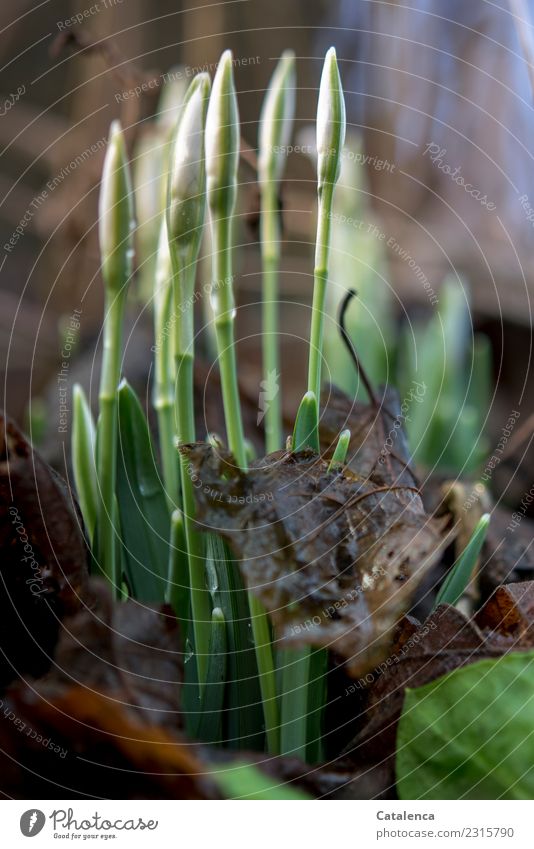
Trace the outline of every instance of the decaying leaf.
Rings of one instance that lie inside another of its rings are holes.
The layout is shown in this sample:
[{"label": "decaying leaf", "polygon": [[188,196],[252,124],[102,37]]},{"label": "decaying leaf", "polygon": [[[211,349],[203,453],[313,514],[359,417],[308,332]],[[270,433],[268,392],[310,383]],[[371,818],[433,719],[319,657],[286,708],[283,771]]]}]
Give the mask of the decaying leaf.
[{"label": "decaying leaf", "polygon": [[64,620],[52,668],[46,676],[37,681],[21,681],[14,683],[0,701],[0,766],[5,779],[2,789],[17,797],[55,798],[63,791],[76,797],[87,795],[106,798],[142,797],[165,798],[204,798],[218,793],[201,776],[206,770],[198,758],[196,747],[184,739],[181,731],[180,690],[182,675],[182,656],[176,619],[169,607],[155,608],[132,601],[114,603],[106,586],[98,580],[91,580],[89,596],[92,603],[82,611]]},{"label": "decaying leaf", "polygon": [[[376,405],[353,400],[332,385],[327,394],[323,394],[321,401],[320,434],[321,449],[328,460],[332,456],[340,431],[350,429],[351,437],[346,463],[354,473],[371,480],[378,484],[418,486],[415,474],[410,465],[410,457],[404,427],[406,413],[403,409],[397,392],[389,386],[381,400],[377,400]],[[417,398],[417,387],[413,394]]]},{"label": "decaying leaf", "polygon": [[183,658],[177,622],[171,608],[167,606],[159,608],[145,605],[131,599],[119,604],[114,604],[106,586],[98,580],[92,580],[91,585],[94,603],[73,617],[65,620],[56,651],[53,668],[46,679],[47,686],[53,687],[77,684],[89,691],[97,691],[108,703],[117,703],[147,724],[156,724],[177,729],[180,725],[180,690],[183,668]]},{"label": "decaying leaf", "polygon": [[5,700],[0,715],[0,768],[3,777],[2,792],[13,798],[145,798],[197,799],[218,797],[217,790],[207,775],[209,769],[200,758],[200,749],[177,733],[143,722],[143,716],[134,716],[119,703],[85,687],[77,685],[51,688],[40,681],[37,688],[20,683],[14,686]]},{"label": "decaying leaf", "polygon": [[534,522],[525,517],[517,528],[511,531],[510,526],[513,521],[513,514],[500,507],[495,507],[492,511],[492,517],[488,535],[483,552],[484,564],[480,574],[480,587],[482,601],[487,600],[495,591],[499,585],[534,580]]},{"label": "decaying leaf", "polygon": [[42,674],[50,662],[61,618],[79,609],[86,593],[88,574],[87,563],[88,555],[81,527],[81,520],[63,481],[39,456],[16,426],[10,421],[0,417],[0,546],[2,553],[0,568],[0,685],[25,672],[34,675]]},{"label": "decaying leaf", "polygon": [[534,647],[534,581],[527,581],[519,583],[514,583],[499,587],[476,616],[476,622],[484,629],[510,638],[515,649],[524,648],[530,649]]},{"label": "decaying leaf", "polygon": [[217,532],[228,540],[250,590],[258,596],[271,615],[279,639],[287,646],[317,645],[330,648],[346,659],[355,674],[373,667],[384,650],[385,639],[406,608],[417,583],[440,555],[443,544],[440,524],[426,516],[417,490],[413,485],[379,483],[350,471],[328,472],[328,463],[313,452],[277,452],[255,463],[246,474],[235,468],[229,455],[199,444],[183,447],[191,461],[198,506],[197,519],[204,529]]}]

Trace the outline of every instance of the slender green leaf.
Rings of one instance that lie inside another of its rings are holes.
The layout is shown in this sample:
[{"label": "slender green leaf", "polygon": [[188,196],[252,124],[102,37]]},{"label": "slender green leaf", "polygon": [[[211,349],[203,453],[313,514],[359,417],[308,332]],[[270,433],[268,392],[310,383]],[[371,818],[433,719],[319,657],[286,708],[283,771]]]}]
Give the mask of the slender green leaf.
[{"label": "slender green leaf", "polygon": [[187,635],[187,629],[190,617],[189,573],[184,524],[182,512],[177,509],[171,514],[171,520],[166,600],[172,607],[181,626],[183,635]]},{"label": "slender green leaf", "polygon": [[123,321],[126,296],[133,270],[134,245],[133,236],[135,226],[132,189],[125,143],[119,121],[114,121],[111,126],[109,141],[104,163],[99,200],[99,237],[102,275],[104,283],[105,305],[103,332],[103,355],[101,368],[99,394],[99,429],[101,437],[98,441],[96,462],[99,487],[98,514],[99,531],[96,558],[99,568],[109,581],[115,595],[119,595],[121,582],[120,567],[116,560],[115,533],[113,525],[113,501],[116,491],[117,451],[117,388],[120,380],[121,366]]},{"label": "slender green leaf", "polygon": [[328,651],[324,649],[313,649],[310,656],[307,716],[307,747],[306,758],[307,762],[312,764],[319,763],[324,760],[324,747],[323,743],[324,725],[324,718],[327,690]]},{"label": "slender green leaf", "polygon": [[170,534],[170,519],[164,490],[155,461],[154,452],[146,420],[140,403],[135,393],[126,381],[122,381],[118,394],[119,424],[119,439],[117,485],[117,497],[123,538],[124,560],[127,579],[132,595],[138,600],[149,603],[162,601],[165,596],[168,562],[168,545]]},{"label": "slender green leaf", "polygon": [[305,762],[307,755],[308,731],[308,700],[309,690],[311,649],[306,647],[298,650],[283,650],[279,652],[278,661],[281,672],[281,717],[280,746],[281,754],[300,758]]},{"label": "slender green leaf", "polygon": [[224,541],[215,534],[207,534],[207,576],[215,575],[217,584],[211,588],[215,603],[222,609],[227,626],[227,680],[225,707],[225,725],[222,736],[229,748],[263,749],[264,736],[262,726],[262,708],[255,651],[251,631],[250,614],[247,595],[237,565]]},{"label": "slender green leaf", "polygon": [[449,572],[436,597],[434,608],[443,603],[455,605],[463,594],[471,578],[489,527],[490,518],[489,514],[484,514],[480,519],[466,547]]},{"label": "slender green leaf", "polygon": [[213,744],[219,743],[221,739],[224,700],[226,681],[227,653],[227,629],[223,612],[220,607],[215,607],[212,612],[208,667],[205,685],[203,689],[200,718],[196,735],[201,742]]},{"label": "slender green leaf", "polygon": [[319,440],[317,424],[318,420],[318,409],[316,396],[313,392],[309,391],[304,395],[299,407],[294,427],[292,442],[292,451],[298,451],[310,448],[319,453]]},{"label": "slender green leaf", "polygon": [[341,432],[333,455],[328,468],[329,472],[335,470],[336,466],[345,464],[350,443],[351,435],[350,430],[346,429]]},{"label": "slender green leaf", "polygon": [[81,511],[90,541],[93,538],[98,507],[97,482],[95,459],[95,452],[96,430],[91,411],[83,389],[78,383],[73,386],[73,422],[72,445],[72,461],[75,484]]}]

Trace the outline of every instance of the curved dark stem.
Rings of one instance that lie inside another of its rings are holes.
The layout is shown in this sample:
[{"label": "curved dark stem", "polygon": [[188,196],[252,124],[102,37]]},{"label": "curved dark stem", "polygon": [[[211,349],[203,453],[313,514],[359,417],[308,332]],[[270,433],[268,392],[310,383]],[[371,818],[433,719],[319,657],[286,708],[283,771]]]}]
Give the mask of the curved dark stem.
[{"label": "curved dark stem", "polygon": [[377,397],[370,380],[362,365],[354,345],[346,328],[345,321],[346,312],[353,297],[357,297],[357,293],[354,289],[349,289],[340,304],[338,323],[341,336],[346,346],[360,378],[372,404],[376,409],[380,409],[380,403]]}]

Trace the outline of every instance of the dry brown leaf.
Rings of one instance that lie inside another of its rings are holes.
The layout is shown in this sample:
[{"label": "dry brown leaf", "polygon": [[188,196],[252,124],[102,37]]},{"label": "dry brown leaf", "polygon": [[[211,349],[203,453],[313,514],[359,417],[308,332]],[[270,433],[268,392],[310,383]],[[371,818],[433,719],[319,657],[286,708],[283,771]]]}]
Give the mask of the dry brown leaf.
[{"label": "dry brown leaf", "polygon": [[327,463],[312,452],[277,452],[253,464],[246,475],[235,468],[229,455],[200,444],[183,447],[190,459],[198,506],[197,518],[202,527],[221,534],[228,542],[239,563],[248,588],[258,596],[272,617],[278,637],[285,646],[313,645],[327,647],[339,653],[356,673],[375,665],[391,629],[409,605],[411,595],[425,573],[439,557],[444,543],[440,524],[426,515],[415,486],[375,484],[350,472],[329,472]]}]

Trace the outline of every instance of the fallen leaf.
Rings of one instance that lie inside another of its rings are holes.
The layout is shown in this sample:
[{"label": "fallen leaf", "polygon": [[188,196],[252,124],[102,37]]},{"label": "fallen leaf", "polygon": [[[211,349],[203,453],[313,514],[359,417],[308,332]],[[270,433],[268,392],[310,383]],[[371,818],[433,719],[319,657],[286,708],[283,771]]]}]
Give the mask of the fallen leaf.
[{"label": "fallen leaf", "polygon": [[0,769],[2,773],[2,791],[7,797],[25,799],[31,798],[54,799],[60,798],[145,799],[193,799],[216,798],[219,794],[209,775],[210,767],[203,762],[200,749],[180,735],[153,725],[148,725],[118,703],[97,692],[78,685],[54,688],[40,682],[37,688],[20,683],[13,687],[0,712]]},{"label": "fallen leaf", "polygon": [[329,648],[345,658],[355,674],[373,667],[381,655],[392,628],[409,605],[411,595],[424,574],[441,555],[444,543],[440,524],[426,516],[418,492],[414,486],[377,484],[348,470],[329,472],[327,462],[311,451],[275,453],[254,463],[246,474],[236,468],[229,454],[197,443],[183,448],[190,460],[197,503],[197,519],[202,529],[213,531],[226,538],[239,563],[248,588],[257,595],[271,615],[279,639],[286,647],[310,644]]},{"label": "fallen leaf", "polygon": [[87,588],[88,572],[88,554],[76,506],[63,481],[40,457],[13,422],[0,417],[0,547],[2,554],[0,569],[0,685],[25,672],[37,677],[48,668],[55,643],[61,618],[80,609]]},{"label": "fallen leaf", "polygon": [[483,552],[483,558],[484,564],[480,574],[480,583],[481,597],[483,601],[487,600],[500,585],[525,581],[533,581],[534,577],[534,522],[525,517],[514,531],[510,530],[510,526],[513,521],[513,513],[496,506],[491,513],[491,522],[487,539]]},{"label": "fallen leaf", "polygon": [[516,648],[534,648],[534,580],[517,583],[509,584],[499,587],[477,614],[475,618],[481,627],[511,638]]},{"label": "fallen leaf", "polygon": [[439,606],[422,625],[406,617],[400,624],[389,656],[378,668],[351,684],[348,690],[367,690],[367,704],[360,731],[346,750],[346,754],[358,760],[373,762],[389,756],[394,752],[398,721],[402,711],[407,688],[419,688],[452,671],[480,660],[497,658],[511,651],[534,649],[534,629],[532,625],[532,613],[534,609],[534,581],[499,588],[497,592],[477,614],[476,619],[469,619],[457,609],[448,605]]},{"label": "fallen leaf", "polygon": [[18,798],[57,798],[58,794],[104,798],[205,798],[219,795],[214,785],[202,777],[210,770],[201,761],[198,746],[186,740],[181,731],[180,693],[183,661],[176,618],[169,607],[150,607],[131,600],[119,603],[113,601],[107,586],[92,578],[89,589],[90,606],[64,620],[52,667],[48,674],[37,681],[18,681],[11,686],[0,703],[0,767],[4,776],[2,791]]},{"label": "fallen leaf", "polygon": [[147,606],[131,599],[119,604],[113,603],[108,588],[96,578],[90,583],[94,600],[92,606],[64,621],[54,660],[54,665],[46,680],[48,686],[79,684],[88,691],[97,691],[108,703],[119,703],[123,708],[149,724],[178,728],[181,724],[180,703],[180,691],[183,669],[183,658],[177,621],[171,608],[167,605],[160,607]]},{"label": "fallen leaf", "polygon": [[322,395],[319,433],[321,449],[327,459],[331,458],[340,433],[343,429],[350,429],[351,437],[346,463],[354,473],[378,484],[403,484],[418,487],[414,470],[410,467],[410,454],[404,429],[404,417],[398,392],[389,386],[381,399],[377,399],[377,405],[354,401],[334,386]]}]

